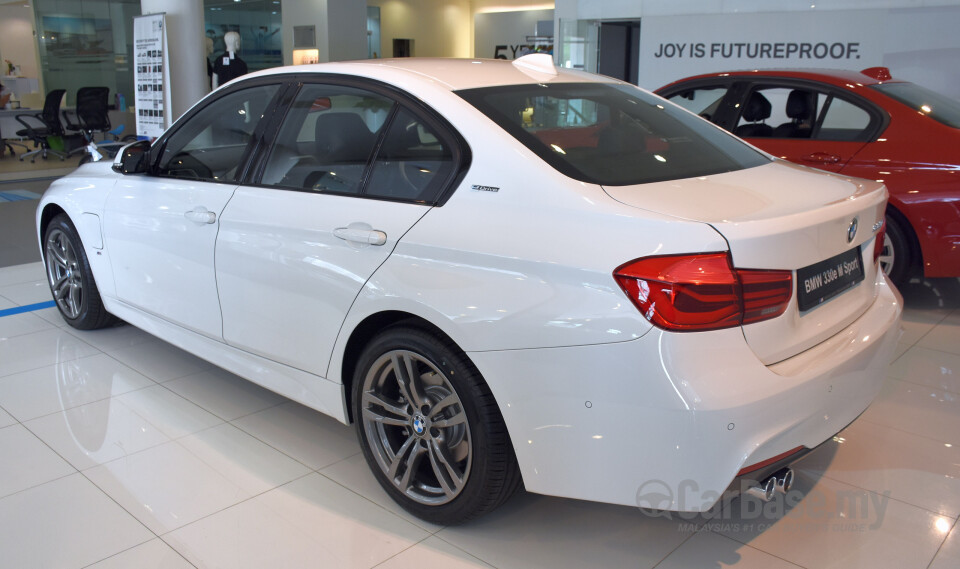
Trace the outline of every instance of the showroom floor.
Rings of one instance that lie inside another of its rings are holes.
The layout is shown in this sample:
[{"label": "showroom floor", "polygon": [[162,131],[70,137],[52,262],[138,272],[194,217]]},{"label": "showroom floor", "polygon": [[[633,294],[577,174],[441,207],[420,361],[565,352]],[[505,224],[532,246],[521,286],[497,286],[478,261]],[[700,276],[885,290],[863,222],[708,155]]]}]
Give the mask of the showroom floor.
[{"label": "showroom floor", "polygon": [[10,310],[50,301],[40,262],[0,267],[0,566],[14,568],[134,568],[397,567],[600,568],[836,567],[943,568],[960,566],[960,433],[960,280],[921,281],[906,288],[905,331],[881,396],[858,421],[798,466],[797,490],[766,505],[753,500],[734,500],[711,518],[656,515],[635,509],[520,493],[495,513],[462,527],[437,527],[410,517],[391,503],[368,472],[352,429],[223,371],[127,325],[86,333],[67,328],[53,307],[14,313]]}]

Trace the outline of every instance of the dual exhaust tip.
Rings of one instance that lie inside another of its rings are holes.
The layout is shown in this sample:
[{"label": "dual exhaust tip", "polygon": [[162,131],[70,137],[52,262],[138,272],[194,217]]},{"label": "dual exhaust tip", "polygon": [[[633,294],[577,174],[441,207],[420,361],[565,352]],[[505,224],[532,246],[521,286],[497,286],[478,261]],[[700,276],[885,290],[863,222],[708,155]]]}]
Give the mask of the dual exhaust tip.
[{"label": "dual exhaust tip", "polygon": [[753,486],[746,490],[746,493],[767,502],[772,500],[778,492],[785,493],[789,492],[793,485],[794,475],[793,470],[789,468],[783,468],[761,482],[757,485]]}]

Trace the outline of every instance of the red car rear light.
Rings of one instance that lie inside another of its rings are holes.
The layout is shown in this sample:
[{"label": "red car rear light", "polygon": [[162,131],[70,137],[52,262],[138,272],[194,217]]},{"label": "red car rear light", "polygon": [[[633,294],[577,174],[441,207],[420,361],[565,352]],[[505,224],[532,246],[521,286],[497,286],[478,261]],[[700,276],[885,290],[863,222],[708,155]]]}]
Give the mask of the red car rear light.
[{"label": "red car rear light", "polygon": [[876,234],[875,239],[875,243],[873,253],[873,261],[875,265],[877,265],[884,248],[885,233],[886,227],[885,219],[883,224],[879,230]]},{"label": "red car rear light", "polygon": [[613,271],[615,279],[641,313],[654,324],[665,329],[679,331],[697,331],[727,328],[773,318],[783,313],[792,295],[792,272],[786,271],[734,269],[728,253],[698,254],[648,257],[629,262]]}]

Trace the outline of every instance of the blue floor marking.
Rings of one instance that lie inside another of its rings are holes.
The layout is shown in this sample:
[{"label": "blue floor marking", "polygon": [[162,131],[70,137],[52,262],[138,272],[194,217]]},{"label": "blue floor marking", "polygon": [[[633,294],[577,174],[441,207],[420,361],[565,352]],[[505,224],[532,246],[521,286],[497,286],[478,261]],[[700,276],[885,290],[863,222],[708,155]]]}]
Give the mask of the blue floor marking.
[{"label": "blue floor marking", "polygon": [[8,309],[0,310],[0,317],[8,316],[28,312],[55,307],[56,305],[55,301],[47,301]]}]

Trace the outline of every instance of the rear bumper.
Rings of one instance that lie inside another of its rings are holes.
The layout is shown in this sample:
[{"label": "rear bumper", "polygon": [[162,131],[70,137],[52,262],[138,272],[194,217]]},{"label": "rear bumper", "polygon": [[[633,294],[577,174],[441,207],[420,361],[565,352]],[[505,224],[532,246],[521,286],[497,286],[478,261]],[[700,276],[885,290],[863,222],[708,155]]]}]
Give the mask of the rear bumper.
[{"label": "rear bumper", "polygon": [[884,283],[876,300],[861,317],[833,337],[800,354],[772,366],[764,366],[747,345],[739,328],[687,335],[656,330],[639,339],[622,343],[547,349],[477,352],[469,354],[486,378],[503,411],[528,491],[594,501],[681,511],[708,511],[744,467],[769,459],[797,447],[815,448],[862,414],[878,392],[899,336],[902,302],[895,290]]}]

